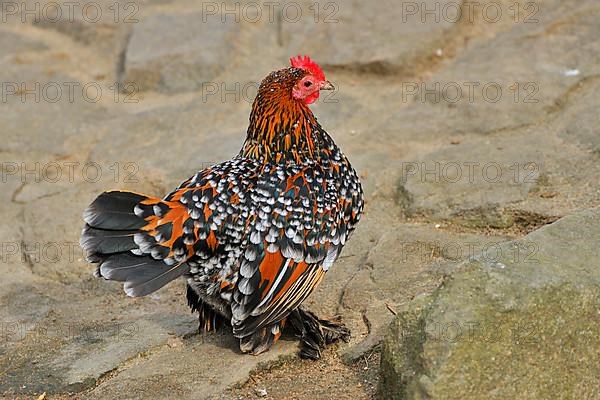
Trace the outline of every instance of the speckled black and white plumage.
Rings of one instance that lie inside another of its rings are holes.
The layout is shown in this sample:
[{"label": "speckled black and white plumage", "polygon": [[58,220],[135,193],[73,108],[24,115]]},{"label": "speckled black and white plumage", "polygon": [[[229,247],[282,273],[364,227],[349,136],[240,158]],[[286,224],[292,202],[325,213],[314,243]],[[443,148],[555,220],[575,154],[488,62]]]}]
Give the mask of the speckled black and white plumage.
[{"label": "speckled black and white plumage", "polygon": [[[296,82],[311,73],[310,69],[289,68],[272,73],[263,81],[254,104],[246,140],[242,149],[235,158],[198,172],[162,200],[126,192],[105,192],[84,213],[86,223],[81,242],[91,261],[99,263],[98,276],[124,282],[127,295],[138,296],[148,294],[180,275],[187,279],[189,305],[199,311],[203,328],[210,329],[220,318],[231,324],[234,335],[239,338],[242,351],[256,354],[266,350],[277,340],[285,320],[311,293],[337,258],[360,218],[363,208],[363,193],[357,173],[331,138],[321,127],[307,105],[290,95]],[[293,326],[302,325],[302,315],[313,324],[319,324],[318,319],[307,318],[311,314],[299,312]]]}]

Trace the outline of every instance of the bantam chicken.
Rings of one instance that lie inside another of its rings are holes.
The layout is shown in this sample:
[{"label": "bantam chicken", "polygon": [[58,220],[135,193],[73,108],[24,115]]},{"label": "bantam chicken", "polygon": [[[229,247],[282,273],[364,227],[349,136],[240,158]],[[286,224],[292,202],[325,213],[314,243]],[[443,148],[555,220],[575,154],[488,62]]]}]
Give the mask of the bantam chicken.
[{"label": "bantam chicken", "polygon": [[210,331],[219,326],[230,326],[244,353],[258,354],[268,350],[279,337],[286,322],[294,328],[301,339],[301,357],[317,359],[325,345],[340,339],[347,340],[350,333],[341,323],[320,319],[300,306],[321,281],[336,259],[359,221],[364,205],[362,187],[356,172],[333,140],[317,121],[309,106],[317,100],[321,91],[334,89],[319,66],[308,57],[291,58],[291,67],[272,72],[262,81],[252,107],[246,139],[240,152],[234,158],[198,172],[162,199],[124,191],[104,192],[86,209],[83,216],[85,223],[80,242],[90,262],[97,264],[96,276],[122,282],[128,296],[146,296],[178,277],[187,279],[187,298],[192,311],[199,311],[200,330]]}]

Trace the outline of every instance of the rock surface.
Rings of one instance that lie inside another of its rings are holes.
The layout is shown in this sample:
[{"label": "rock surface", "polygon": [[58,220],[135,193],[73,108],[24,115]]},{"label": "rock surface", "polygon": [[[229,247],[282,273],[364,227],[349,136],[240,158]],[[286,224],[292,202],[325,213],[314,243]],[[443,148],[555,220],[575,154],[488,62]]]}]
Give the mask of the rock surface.
[{"label": "rock surface", "polygon": [[[381,1],[373,3],[347,1],[341,2],[298,2],[290,1],[283,3],[280,10],[281,28],[281,42],[291,53],[311,50],[311,54],[323,64],[327,66],[379,73],[387,73],[413,75],[418,72],[418,60],[434,58],[437,51],[445,46],[447,37],[452,36],[460,20],[459,6],[463,2],[428,0],[417,3],[399,3],[392,1]],[[426,17],[426,10],[437,10],[433,15]],[[347,29],[338,29],[343,25]]]},{"label": "rock surface", "polygon": [[595,367],[600,363],[598,312],[600,305],[600,271],[597,267],[600,253],[595,243],[600,239],[600,209],[592,209],[569,216],[536,231],[519,240],[499,246],[501,256],[491,261],[476,257],[457,266],[457,271],[427,299],[421,299],[395,320],[383,344],[381,393],[385,399],[444,399],[569,398],[597,398],[600,394],[600,375]]},{"label": "rock surface", "polygon": [[[80,13],[53,22],[51,15],[23,19],[19,8],[0,25],[1,136],[0,153],[0,251],[0,396],[28,398],[47,392],[48,398],[132,398],[230,399],[268,390],[265,399],[285,392],[297,398],[371,398],[378,379],[374,372],[380,340],[397,314],[394,326],[412,345],[402,353],[403,369],[384,362],[383,374],[390,397],[409,388],[432,392],[444,387],[457,398],[493,393],[487,380],[450,380],[483,369],[498,378],[499,370],[488,360],[466,361],[460,372],[440,341],[429,342],[432,356],[451,359],[435,381],[409,378],[423,374],[421,359],[418,310],[431,305],[431,292],[455,305],[469,293],[451,285],[467,277],[493,276],[513,288],[512,269],[494,270],[503,259],[502,243],[519,238],[557,219],[600,204],[597,110],[600,105],[598,47],[600,6],[593,0],[518,2],[511,0],[486,0],[454,21],[451,1],[407,2],[319,2],[282,2],[271,16],[265,4],[258,15],[253,2],[151,1],[117,3],[120,18],[114,19],[114,1],[92,1],[104,11],[96,23]],[[185,304],[184,284],[176,281],[148,298],[127,299],[119,285],[95,280],[78,246],[82,210],[103,190],[120,188],[162,196],[201,168],[234,156],[242,145],[256,85],[268,72],[286,65],[290,56],[305,52],[321,64],[338,89],[313,104],[313,111],[360,172],[367,198],[365,217],[333,269],[306,305],[324,317],[340,315],[353,332],[350,342],[329,350],[322,361],[307,364],[294,358],[298,343],[290,337],[259,358],[240,355],[230,335],[195,335],[197,321]],[[568,283],[530,289],[536,272],[529,269],[520,285],[527,303],[503,297],[503,291],[474,294],[499,297],[488,306],[504,332],[521,323],[527,329],[562,340],[566,350],[589,339],[585,333],[596,299],[585,281],[594,268],[571,270],[586,251],[565,249],[546,235],[574,242],[580,232],[568,218],[527,237],[554,244],[546,250],[556,260],[540,259],[550,277]],[[585,398],[592,376],[581,369],[593,358],[573,367],[580,382],[555,393]],[[548,353],[547,341],[528,341],[518,349],[535,363]],[[501,379],[520,381],[523,363],[497,356],[511,368]],[[552,390],[567,379],[561,371],[549,369],[544,373]],[[340,385],[343,376],[354,386],[346,394],[326,388]],[[509,344],[503,335],[493,339],[490,351]],[[512,300],[521,320],[513,320],[505,305]],[[458,358],[478,348],[462,341]],[[461,264],[478,252],[485,255],[483,261]],[[535,318],[553,312],[566,322]],[[389,376],[400,371],[408,377],[390,384]],[[503,9],[498,21],[482,10]],[[566,323],[583,334],[567,338]],[[565,352],[556,352],[556,358],[572,366]],[[493,88],[500,86],[503,95],[495,102]],[[564,325],[558,336],[544,330]],[[300,7],[303,16],[296,22],[293,7]],[[289,381],[298,374],[307,377],[295,385]],[[123,89],[126,82],[134,83],[132,93]],[[471,100],[468,85],[476,89]],[[36,2],[21,3],[32,9]]]},{"label": "rock surface", "polygon": [[[227,54],[233,51],[233,44],[240,25],[233,19],[227,19],[224,23],[219,19],[212,18],[204,20],[202,12],[180,15],[161,14],[148,17],[134,27],[125,55],[123,85],[132,83],[142,90],[154,89],[160,91],[173,92],[199,89],[203,82],[213,82],[225,67],[228,61]],[[165,26],[171,27],[165,31]]]}]

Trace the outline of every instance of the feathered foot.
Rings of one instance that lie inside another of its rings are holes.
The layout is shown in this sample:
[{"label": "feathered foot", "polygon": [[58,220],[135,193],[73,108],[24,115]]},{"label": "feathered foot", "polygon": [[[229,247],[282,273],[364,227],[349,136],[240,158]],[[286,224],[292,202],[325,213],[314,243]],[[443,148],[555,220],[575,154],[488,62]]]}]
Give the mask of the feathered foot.
[{"label": "feathered foot", "polygon": [[249,353],[253,355],[258,355],[269,350],[274,343],[281,337],[281,331],[280,327],[285,324],[285,320],[263,328],[262,328],[253,334],[240,339],[240,350],[244,353]]},{"label": "feathered foot", "polygon": [[315,360],[320,358],[322,349],[327,345],[334,343],[340,340],[348,342],[350,335],[350,330],[339,321],[332,321],[320,319],[313,313],[299,307],[288,316],[288,320],[291,325],[297,332],[301,339],[301,344],[300,357],[302,358]]},{"label": "feathered foot", "polygon": [[223,327],[230,326],[229,320],[228,320],[200,299],[197,293],[188,284],[186,297],[187,295],[188,304],[191,309],[192,313],[197,311],[199,316],[199,323],[198,332],[201,334],[219,330]]}]

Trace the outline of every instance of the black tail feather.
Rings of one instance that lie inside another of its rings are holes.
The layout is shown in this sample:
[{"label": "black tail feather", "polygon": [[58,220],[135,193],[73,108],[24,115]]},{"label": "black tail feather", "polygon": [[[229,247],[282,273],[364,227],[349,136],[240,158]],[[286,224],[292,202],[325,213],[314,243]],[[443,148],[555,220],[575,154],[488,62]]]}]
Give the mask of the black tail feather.
[{"label": "black tail feather", "polygon": [[89,254],[93,254],[97,253],[104,254],[113,254],[127,251],[138,248],[134,241],[134,234],[138,232],[137,230],[112,230],[98,229],[94,228],[89,225],[86,225],[82,232],[80,243],[80,246]]},{"label": "black tail feather", "polygon": [[84,221],[90,226],[101,229],[120,230],[139,229],[145,225],[145,221],[137,216],[134,211],[136,205],[148,197],[136,193],[117,191],[111,191],[105,192],[98,196],[86,210],[83,215]]},{"label": "black tail feather", "polygon": [[[125,282],[124,289],[127,294],[134,297],[142,296],[152,293],[176,278],[186,273],[189,269],[187,264],[181,263],[169,265],[163,261],[164,255],[148,247],[143,251],[135,240],[136,235],[145,234],[141,229],[148,223],[142,216],[136,215],[136,206],[139,212],[141,202],[150,198],[136,193],[116,191],[102,193],[85,211],[83,217],[86,223],[80,241],[81,247],[86,251],[88,261],[99,264],[95,274],[106,279]],[[141,205],[142,209],[153,208]]]}]

